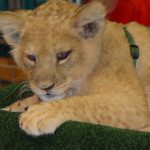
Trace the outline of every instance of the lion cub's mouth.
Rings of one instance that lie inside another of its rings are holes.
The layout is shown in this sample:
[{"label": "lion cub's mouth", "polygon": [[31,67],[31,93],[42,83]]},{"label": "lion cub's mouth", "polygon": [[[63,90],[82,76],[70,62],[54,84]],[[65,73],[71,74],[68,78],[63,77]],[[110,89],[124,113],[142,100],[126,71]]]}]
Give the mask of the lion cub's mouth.
[{"label": "lion cub's mouth", "polygon": [[46,102],[51,101],[57,100],[65,98],[66,94],[59,95],[55,95],[47,94],[46,95],[42,95],[38,97],[41,99],[41,100]]},{"label": "lion cub's mouth", "polygon": [[72,82],[69,81],[59,86],[53,88],[47,91],[43,90],[38,87],[32,82],[31,81],[30,86],[32,90],[41,100],[46,102],[50,101],[57,100],[65,98],[67,94],[66,94],[70,87],[70,83]]}]

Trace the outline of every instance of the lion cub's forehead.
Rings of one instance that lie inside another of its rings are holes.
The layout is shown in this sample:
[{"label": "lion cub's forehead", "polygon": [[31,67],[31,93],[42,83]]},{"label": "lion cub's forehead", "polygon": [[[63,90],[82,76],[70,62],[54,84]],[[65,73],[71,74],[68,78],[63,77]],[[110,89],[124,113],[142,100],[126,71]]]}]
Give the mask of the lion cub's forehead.
[{"label": "lion cub's forehead", "polygon": [[50,35],[54,40],[54,36],[56,39],[56,36],[63,32],[65,30],[66,26],[70,25],[70,22],[72,18],[75,14],[77,9],[78,9],[78,6],[72,3],[67,2],[63,0],[49,0],[47,3],[38,8],[34,10],[30,16],[26,19],[25,31],[25,35],[26,34],[33,36],[37,36],[42,37],[48,35],[50,39]]},{"label": "lion cub's forehead", "polygon": [[38,16],[36,17],[42,16],[46,16],[48,18],[54,19],[56,22],[57,18],[58,20],[67,19],[69,17],[73,15],[73,13],[77,10],[78,6],[76,4],[68,2],[69,1],[63,0],[49,0],[48,2],[42,5],[33,11],[32,11],[31,15],[34,16]]},{"label": "lion cub's forehead", "polygon": [[[23,40],[23,44],[27,50],[30,50],[36,53],[41,53],[41,52],[46,54],[50,52],[56,52],[60,50],[66,50],[70,49],[70,42],[71,40],[67,30],[64,24],[66,24],[63,22],[62,26],[59,22],[52,24],[47,21],[44,22],[45,19],[41,18],[35,19],[35,18],[31,21],[30,21],[25,29]],[[41,24],[37,23],[39,22],[43,22]]]},{"label": "lion cub's forehead", "polygon": [[38,18],[34,18],[26,23],[26,27],[25,25],[23,36],[25,37],[22,39],[27,40],[28,40],[27,44],[28,42],[34,44],[34,45],[38,45],[39,43],[41,46],[43,42],[46,45],[52,46],[56,45],[56,43],[60,42],[60,38],[61,39],[67,34],[68,30],[69,20],[62,21],[64,22],[62,23],[61,21],[55,22],[51,22],[51,19],[47,19],[47,21],[45,17],[40,17]]},{"label": "lion cub's forehead", "polygon": [[[57,45],[62,45],[61,42],[62,42],[61,37],[66,31],[66,27],[68,27],[72,18],[75,14],[78,8],[78,6],[72,3],[69,3],[63,0],[49,0],[48,2],[36,9],[31,14],[26,21],[26,23],[24,31],[24,43],[27,43],[27,47],[31,47],[33,50],[34,51],[55,51],[55,49],[59,49]],[[63,44],[64,46],[65,48],[65,44]]]}]

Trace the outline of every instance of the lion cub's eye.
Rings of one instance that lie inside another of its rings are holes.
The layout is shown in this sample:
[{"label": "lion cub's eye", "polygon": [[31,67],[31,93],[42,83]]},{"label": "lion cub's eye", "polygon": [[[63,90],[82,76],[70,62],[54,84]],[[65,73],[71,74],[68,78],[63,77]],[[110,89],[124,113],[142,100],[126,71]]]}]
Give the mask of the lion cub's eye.
[{"label": "lion cub's eye", "polygon": [[58,61],[64,60],[65,59],[71,54],[72,50],[67,50],[69,51],[64,51],[57,53],[57,55],[56,56]]},{"label": "lion cub's eye", "polygon": [[31,61],[35,62],[36,60],[36,56],[34,55],[26,55],[27,59],[29,59]]}]

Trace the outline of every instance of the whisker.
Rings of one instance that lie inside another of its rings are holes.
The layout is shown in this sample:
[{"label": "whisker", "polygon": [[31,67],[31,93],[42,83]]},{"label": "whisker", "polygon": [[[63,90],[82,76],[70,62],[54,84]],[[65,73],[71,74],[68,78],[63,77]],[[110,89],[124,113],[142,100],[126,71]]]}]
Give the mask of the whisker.
[{"label": "whisker", "polygon": [[55,88],[56,89],[62,89],[62,88],[67,86],[71,84],[71,79],[70,79],[63,84]]},{"label": "whisker", "polygon": [[23,85],[20,89],[21,92],[22,90],[30,88],[30,86],[28,85]]},{"label": "whisker", "polygon": [[29,86],[25,86],[21,87],[19,91],[23,91],[27,89],[31,89],[30,88]]},{"label": "whisker", "polygon": [[19,96],[23,95],[24,93],[31,92],[31,88],[30,87],[29,82],[25,82],[27,83],[25,84],[21,87],[19,92]]},{"label": "whisker", "polygon": [[56,87],[49,92],[49,94],[54,95],[59,95],[63,93],[65,92],[63,91],[66,91],[72,82],[72,80],[70,79],[68,80],[64,83]]},{"label": "whisker", "polygon": [[28,81],[24,81],[20,83],[11,93],[3,98],[0,102],[1,103],[6,100],[6,99],[12,95],[25,84],[30,82]]},{"label": "whisker", "polygon": [[19,93],[19,97],[23,97],[21,96],[25,93],[31,92],[31,89],[27,89],[29,90],[25,89],[27,90],[22,91]]},{"label": "whisker", "polygon": [[21,90],[26,88],[30,88],[31,87],[27,84],[23,85],[20,89]]}]

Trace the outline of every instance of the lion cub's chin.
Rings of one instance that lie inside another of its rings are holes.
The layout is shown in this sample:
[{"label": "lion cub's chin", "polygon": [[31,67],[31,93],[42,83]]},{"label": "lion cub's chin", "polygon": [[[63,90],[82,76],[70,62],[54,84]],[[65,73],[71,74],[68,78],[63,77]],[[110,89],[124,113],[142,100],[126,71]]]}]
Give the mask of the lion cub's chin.
[{"label": "lion cub's chin", "polygon": [[65,98],[66,95],[65,94],[59,95],[54,95],[47,94],[43,95],[39,96],[39,97],[42,101],[47,102],[61,99]]}]

